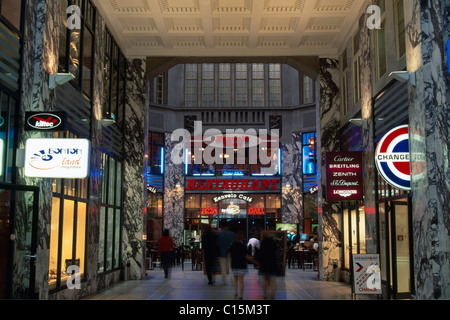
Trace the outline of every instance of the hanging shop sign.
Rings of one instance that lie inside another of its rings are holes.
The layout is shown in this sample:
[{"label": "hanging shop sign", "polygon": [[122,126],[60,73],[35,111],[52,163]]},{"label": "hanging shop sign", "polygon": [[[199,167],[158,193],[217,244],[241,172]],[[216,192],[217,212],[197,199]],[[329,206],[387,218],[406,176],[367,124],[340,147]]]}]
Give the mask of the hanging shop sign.
[{"label": "hanging shop sign", "polygon": [[45,131],[66,131],[66,112],[25,112],[25,130],[28,131],[44,130]]},{"label": "hanging shop sign", "polygon": [[345,201],[358,201],[363,199],[363,185],[362,152],[326,152],[326,198],[328,202]]},{"label": "hanging shop sign", "polygon": [[246,201],[250,203],[253,201],[253,198],[247,195],[241,194],[236,194],[233,193],[229,194],[225,194],[214,197],[213,197],[212,201],[216,203],[219,201],[229,199],[240,199]]},{"label": "hanging shop sign", "polygon": [[25,149],[25,163],[24,170],[25,176],[31,177],[52,178],[84,178],[88,176],[90,148],[90,141],[86,139],[27,139]]},{"label": "hanging shop sign", "polygon": [[354,294],[382,294],[381,283],[381,276],[379,256],[378,254],[353,254],[353,267],[354,289]]},{"label": "hanging shop sign", "polygon": [[256,179],[252,180],[246,179],[208,179],[204,180],[200,179],[188,179],[186,190],[239,190],[244,191],[251,190],[279,190],[279,183],[280,179]]},{"label": "hanging shop sign", "polygon": [[152,193],[156,193],[157,192],[157,188],[151,185],[147,185],[147,191]]},{"label": "hanging shop sign", "polygon": [[402,190],[411,190],[410,182],[411,180],[410,167],[409,134],[408,125],[402,125],[392,129],[382,137],[377,146],[375,153],[375,161],[377,169],[384,180],[391,185]]}]

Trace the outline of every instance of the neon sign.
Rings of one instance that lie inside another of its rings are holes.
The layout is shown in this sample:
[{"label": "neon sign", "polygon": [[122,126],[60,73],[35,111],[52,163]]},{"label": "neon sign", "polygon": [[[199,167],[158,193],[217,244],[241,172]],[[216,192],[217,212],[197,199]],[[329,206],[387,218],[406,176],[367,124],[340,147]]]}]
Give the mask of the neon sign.
[{"label": "neon sign", "polygon": [[212,179],[202,180],[188,179],[186,190],[277,190],[280,179],[267,179],[263,180],[257,179],[252,180],[246,179]]},{"label": "neon sign", "polygon": [[204,215],[214,215],[218,214],[218,209],[213,207],[209,207],[205,208],[201,208],[201,214]]},{"label": "neon sign", "polygon": [[248,214],[251,215],[264,215],[265,213],[263,208],[248,208]]}]

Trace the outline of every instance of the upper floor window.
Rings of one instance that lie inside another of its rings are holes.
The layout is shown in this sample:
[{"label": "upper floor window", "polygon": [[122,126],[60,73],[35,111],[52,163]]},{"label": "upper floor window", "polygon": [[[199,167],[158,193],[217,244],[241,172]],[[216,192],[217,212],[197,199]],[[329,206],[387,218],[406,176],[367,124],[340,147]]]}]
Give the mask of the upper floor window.
[{"label": "upper floor window", "polygon": [[361,59],[360,50],[360,36],[359,32],[356,32],[352,40],[353,48],[352,68],[353,90],[353,104],[356,104],[361,99],[361,95],[360,72],[360,63]]},{"label": "upper floor window", "polygon": [[164,134],[155,132],[149,132],[148,136],[149,140],[148,148],[149,148],[148,162],[149,172],[151,174],[163,174],[164,152],[163,154],[164,142]]},{"label": "upper floor window", "polygon": [[236,64],[235,69],[235,89],[236,95],[235,93],[236,106],[247,106],[248,104],[248,100],[247,71],[247,64]]},{"label": "upper floor window", "polygon": [[[60,0],[60,13],[61,19],[59,35],[59,72],[71,72],[75,77],[73,83],[83,91],[87,96],[91,96],[92,78],[94,39],[95,34],[94,27],[96,11],[90,0]],[[80,9],[81,29],[73,28],[67,28],[67,18],[68,20],[67,8],[71,5],[77,5]]]},{"label": "upper floor window", "polygon": [[197,64],[186,64],[185,67],[185,103],[186,107],[196,107],[197,105],[197,76],[198,78],[197,71]]},{"label": "upper floor window", "polygon": [[395,17],[396,27],[397,49],[397,54],[398,58],[401,58],[406,52],[406,48],[405,27],[404,4],[404,0],[396,0],[394,4],[395,6]]},{"label": "upper floor window", "polygon": [[303,77],[303,103],[305,104],[309,104],[314,102],[314,83],[313,79],[305,75]]},{"label": "upper floor window", "polygon": [[0,13],[1,17],[5,19],[7,23],[14,27],[16,30],[14,31],[20,31],[21,17],[22,0],[1,0],[0,3],[1,3],[0,8]]},{"label": "upper floor window", "polygon": [[219,106],[228,107],[226,106],[231,106],[231,65],[229,64],[219,64]]},{"label": "upper floor window", "polygon": [[380,29],[377,29],[375,33],[376,57],[376,70],[378,78],[382,77],[387,71],[387,62],[386,39],[386,21],[385,4],[385,0],[377,0],[376,3],[381,9],[381,25]]},{"label": "upper floor window", "polygon": [[269,64],[269,106],[281,106],[281,65],[279,64]]},{"label": "upper floor window", "polygon": [[256,63],[252,64],[252,105],[256,107],[263,106],[264,106],[264,71],[264,64],[254,64]]},{"label": "upper floor window", "polygon": [[205,106],[210,107],[214,105],[214,64],[202,64],[202,106]]}]

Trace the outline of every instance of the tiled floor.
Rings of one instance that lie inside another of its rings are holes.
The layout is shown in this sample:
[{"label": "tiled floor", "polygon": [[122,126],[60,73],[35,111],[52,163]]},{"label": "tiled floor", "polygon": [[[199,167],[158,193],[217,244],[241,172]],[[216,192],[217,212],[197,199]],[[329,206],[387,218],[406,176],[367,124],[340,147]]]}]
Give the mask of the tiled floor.
[{"label": "tiled floor", "polygon": [[[184,271],[179,267],[173,268],[169,278],[165,280],[162,269],[148,270],[146,280],[121,281],[93,295],[86,297],[87,300],[235,300],[234,293],[231,275],[228,284],[223,285],[220,275],[216,275],[214,285],[208,285],[206,275],[201,271],[192,271],[190,266],[185,266]],[[352,300],[351,288],[349,284],[338,282],[320,281],[317,276],[317,271],[286,268],[286,277],[277,278],[277,285],[276,300]],[[261,278],[258,274],[256,269],[250,266],[245,280],[243,300],[259,300],[263,298],[260,282]]]}]

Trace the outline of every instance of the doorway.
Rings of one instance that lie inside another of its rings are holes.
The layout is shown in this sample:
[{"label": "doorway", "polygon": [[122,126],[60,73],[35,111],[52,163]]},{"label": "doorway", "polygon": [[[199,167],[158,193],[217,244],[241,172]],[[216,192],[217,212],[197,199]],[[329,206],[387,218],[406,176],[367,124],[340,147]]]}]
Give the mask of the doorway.
[{"label": "doorway", "polygon": [[36,234],[38,215],[38,199],[39,189],[35,187],[4,184],[0,184],[0,299],[31,299],[36,298],[35,281],[36,255]]},{"label": "doorway", "polygon": [[412,215],[411,197],[407,197],[394,199],[390,200],[386,199],[378,203],[379,225],[379,243],[381,263],[381,267],[382,283],[386,290],[388,297],[394,299],[409,299],[414,292],[413,252]]}]

